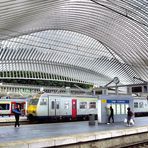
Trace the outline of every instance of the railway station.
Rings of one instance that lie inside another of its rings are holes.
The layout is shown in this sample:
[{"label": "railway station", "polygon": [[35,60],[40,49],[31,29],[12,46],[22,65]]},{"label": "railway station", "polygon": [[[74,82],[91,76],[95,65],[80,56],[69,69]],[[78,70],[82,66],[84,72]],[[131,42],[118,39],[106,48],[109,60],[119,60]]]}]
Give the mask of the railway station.
[{"label": "railway station", "polygon": [[145,0],[119,0],[117,1],[111,0],[38,0],[34,1],[22,0],[0,0],[0,66],[0,148],[42,148],[47,147],[78,148],[82,147],[91,148],[112,148],[117,147],[121,148],[136,147],[148,147],[148,9],[148,2]]}]

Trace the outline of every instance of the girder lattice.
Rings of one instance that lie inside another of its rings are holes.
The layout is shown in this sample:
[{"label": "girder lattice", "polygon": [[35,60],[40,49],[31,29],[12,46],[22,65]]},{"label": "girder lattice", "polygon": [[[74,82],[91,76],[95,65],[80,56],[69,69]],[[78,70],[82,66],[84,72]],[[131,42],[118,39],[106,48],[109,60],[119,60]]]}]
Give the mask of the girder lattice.
[{"label": "girder lattice", "polygon": [[140,83],[139,79],[134,81],[133,76],[138,77],[146,81],[148,80],[148,12],[147,10],[148,4],[146,0],[120,0],[116,1],[112,0],[51,0],[45,1],[39,0],[35,1],[21,0],[11,1],[1,0],[0,5],[0,56],[0,74],[1,78],[8,78],[41,79],[77,82],[84,83],[89,83],[99,85],[104,85],[115,77],[119,77],[121,84]]}]

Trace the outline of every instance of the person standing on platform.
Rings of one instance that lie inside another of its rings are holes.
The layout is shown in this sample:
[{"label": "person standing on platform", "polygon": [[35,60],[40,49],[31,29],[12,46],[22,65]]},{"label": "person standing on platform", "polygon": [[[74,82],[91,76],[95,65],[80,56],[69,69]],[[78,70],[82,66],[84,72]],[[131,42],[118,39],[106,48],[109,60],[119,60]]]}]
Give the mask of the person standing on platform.
[{"label": "person standing on platform", "polygon": [[108,118],[108,123],[106,124],[110,124],[110,120],[112,117],[112,123],[114,123],[114,111],[111,105],[110,108],[110,114]]},{"label": "person standing on platform", "polygon": [[13,111],[15,115],[15,127],[18,126],[19,128],[20,125],[19,120],[19,116],[20,118],[21,112],[20,105],[18,103]]},{"label": "person standing on platform", "polygon": [[127,126],[130,126],[130,120],[132,119],[133,113],[130,108],[129,106],[127,109]]}]

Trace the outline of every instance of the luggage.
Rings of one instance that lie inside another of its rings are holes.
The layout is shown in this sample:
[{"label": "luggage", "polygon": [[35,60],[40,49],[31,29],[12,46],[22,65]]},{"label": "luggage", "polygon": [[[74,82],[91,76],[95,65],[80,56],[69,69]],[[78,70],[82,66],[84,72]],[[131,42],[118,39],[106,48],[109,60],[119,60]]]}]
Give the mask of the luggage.
[{"label": "luggage", "polygon": [[127,118],[125,118],[124,121],[124,123],[127,123]]},{"label": "luggage", "polygon": [[136,124],[135,123],[133,119],[130,119],[130,124],[132,125]]},{"label": "luggage", "polygon": [[136,124],[135,123],[134,119],[130,119],[129,124],[128,126],[127,122],[127,118],[125,118],[124,121],[125,125],[126,123],[128,127],[129,126]]}]

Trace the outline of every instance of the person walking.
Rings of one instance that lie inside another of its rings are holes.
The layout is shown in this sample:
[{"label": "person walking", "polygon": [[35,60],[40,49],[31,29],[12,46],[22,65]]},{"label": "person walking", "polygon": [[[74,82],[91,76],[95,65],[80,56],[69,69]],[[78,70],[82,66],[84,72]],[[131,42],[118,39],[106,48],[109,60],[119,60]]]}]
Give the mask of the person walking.
[{"label": "person walking", "polygon": [[20,105],[18,103],[15,107],[15,109],[13,111],[15,115],[15,127],[18,126],[19,128],[20,125],[19,120],[19,116],[20,118],[21,112]]},{"label": "person walking", "polygon": [[110,108],[110,114],[108,118],[108,123],[106,124],[110,124],[110,119],[112,119],[112,123],[114,123],[114,111],[111,105]]},{"label": "person walking", "polygon": [[127,109],[127,126],[130,126],[130,120],[132,119],[133,113],[130,108],[129,106]]}]

